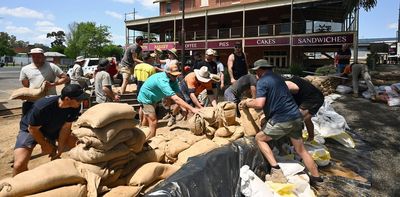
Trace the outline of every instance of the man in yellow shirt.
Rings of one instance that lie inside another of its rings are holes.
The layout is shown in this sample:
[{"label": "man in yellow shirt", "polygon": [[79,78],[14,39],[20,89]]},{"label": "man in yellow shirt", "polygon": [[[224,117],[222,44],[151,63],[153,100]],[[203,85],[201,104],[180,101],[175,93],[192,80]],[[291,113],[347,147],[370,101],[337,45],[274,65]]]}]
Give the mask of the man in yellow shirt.
[{"label": "man in yellow shirt", "polygon": [[147,78],[156,73],[156,69],[154,65],[153,67],[154,59],[154,54],[150,53],[151,52],[147,52],[143,54],[143,61],[145,62],[136,65],[134,69],[134,77],[136,78],[137,82],[137,91],[138,93],[145,80],[147,80]]}]

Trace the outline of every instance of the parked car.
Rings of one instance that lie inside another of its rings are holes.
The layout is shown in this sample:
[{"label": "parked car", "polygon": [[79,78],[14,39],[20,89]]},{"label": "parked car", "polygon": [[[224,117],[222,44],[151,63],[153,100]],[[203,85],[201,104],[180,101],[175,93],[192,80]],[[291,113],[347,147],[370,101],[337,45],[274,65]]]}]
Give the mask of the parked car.
[{"label": "parked car", "polygon": [[[84,76],[87,76],[89,74],[94,74],[94,73],[96,70],[99,62],[99,58],[85,58],[85,61],[82,67]],[[73,65],[71,66],[67,72],[67,75],[71,77]]]}]

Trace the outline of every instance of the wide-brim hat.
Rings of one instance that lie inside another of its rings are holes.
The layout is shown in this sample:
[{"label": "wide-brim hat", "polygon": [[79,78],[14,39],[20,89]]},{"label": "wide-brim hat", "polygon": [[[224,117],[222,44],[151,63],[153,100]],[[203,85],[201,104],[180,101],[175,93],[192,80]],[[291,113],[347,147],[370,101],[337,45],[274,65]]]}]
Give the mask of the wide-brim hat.
[{"label": "wide-brim hat", "polygon": [[166,72],[174,76],[178,76],[182,74],[179,70],[179,67],[175,64],[168,66],[166,70]]},{"label": "wide-brim hat", "polygon": [[194,69],[194,73],[195,73],[197,79],[201,82],[207,83],[208,82],[211,80],[211,75],[206,66],[203,66],[199,69]]},{"label": "wide-brim hat", "polygon": [[221,80],[220,76],[219,76],[216,74],[210,74],[210,77],[212,81],[219,83]]},{"label": "wide-brim hat", "polygon": [[30,50],[29,54],[44,54],[44,50],[40,48],[34,48]]},{"label": "wide-brim hat", "polygon": [[75,61],[76,62],[80,62],[84,61],[84,57],[82,56],[78,56]]},{"label": "wide-brim hat", "polygon": [[206,55],[210,55],[214,56],[215,54],[215,50],[214,50],[210,48],[208,49],[207,49],[205,53]]},{"label": "wide-brim hat", "polygon": [[178,57],[177,52],[178,51],[174,48],[170,49],[167,51],[172,54],[177,58]]},{"label": "wide-brim hat", "polygon": [[257,70],[261,68],[272,68],[275,66],[270,64],[269,64],[267,60],[263,59],[259,59],[261,60],[256,60],[258,61],[254,62],[254,67],[250,70]]}]

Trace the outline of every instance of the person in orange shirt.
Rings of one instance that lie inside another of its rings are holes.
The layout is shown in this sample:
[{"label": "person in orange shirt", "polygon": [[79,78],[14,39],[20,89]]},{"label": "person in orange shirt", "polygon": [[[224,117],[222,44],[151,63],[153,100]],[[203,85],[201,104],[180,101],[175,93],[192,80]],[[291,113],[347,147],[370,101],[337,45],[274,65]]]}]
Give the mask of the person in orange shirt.
[{"label": "person in orange shirt", "polygon": [[199,69],[194,69],[194,72],[189,73],[180,84],[180,88],[182,93],[185,98],[186,102],[191,104],[198,108],[204,107],[208,105],[208,101],[211,101],[211,106],[216,106],[217,102],[216,95],[213,91],[212,87],[212,83],[218,83],[220,79],[218,75],[212,74],[209,72],[207,67],[205,65]]},{"label": "person in orange shirt", "polygon": [[373,84],[371,80],[371,77],[368,71],[368,69],[367,65],[358,63],[354,63],[346,66],[342,74],[342,76],[347,76],[351,74],[352,78],[353,92],[353,97],[358,97],[359,95],[359,76],[361,75],[365,81],[367,85],[369,93],[371,94],[371,99],[372,101],[376,101],[376,97],[377,93]]}]

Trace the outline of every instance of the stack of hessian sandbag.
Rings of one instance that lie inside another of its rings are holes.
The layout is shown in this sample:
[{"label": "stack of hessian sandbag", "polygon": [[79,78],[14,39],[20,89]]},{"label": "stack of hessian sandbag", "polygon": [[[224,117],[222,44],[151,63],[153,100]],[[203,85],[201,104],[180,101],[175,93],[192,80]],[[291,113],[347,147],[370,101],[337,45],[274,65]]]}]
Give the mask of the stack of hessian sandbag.
[{"label": "stack of hessian sandbag", "polygon": [[44,97],[46,94],[45,86],[45,82],[44,81],[40,87],[36,89],[30,88],[25,87],[17,89],[12,93],[9,99],[11,100],[18,99],[32,101],[38,100],[40,98]]},{"label": "stack of hessian sandbag", "polygon": [[310,82],[316,87],[326,96],[335,92],[337,87],[341,82],[341,79],[339,78],[330,77],[326,76],[306,76],[304,79]]}]

